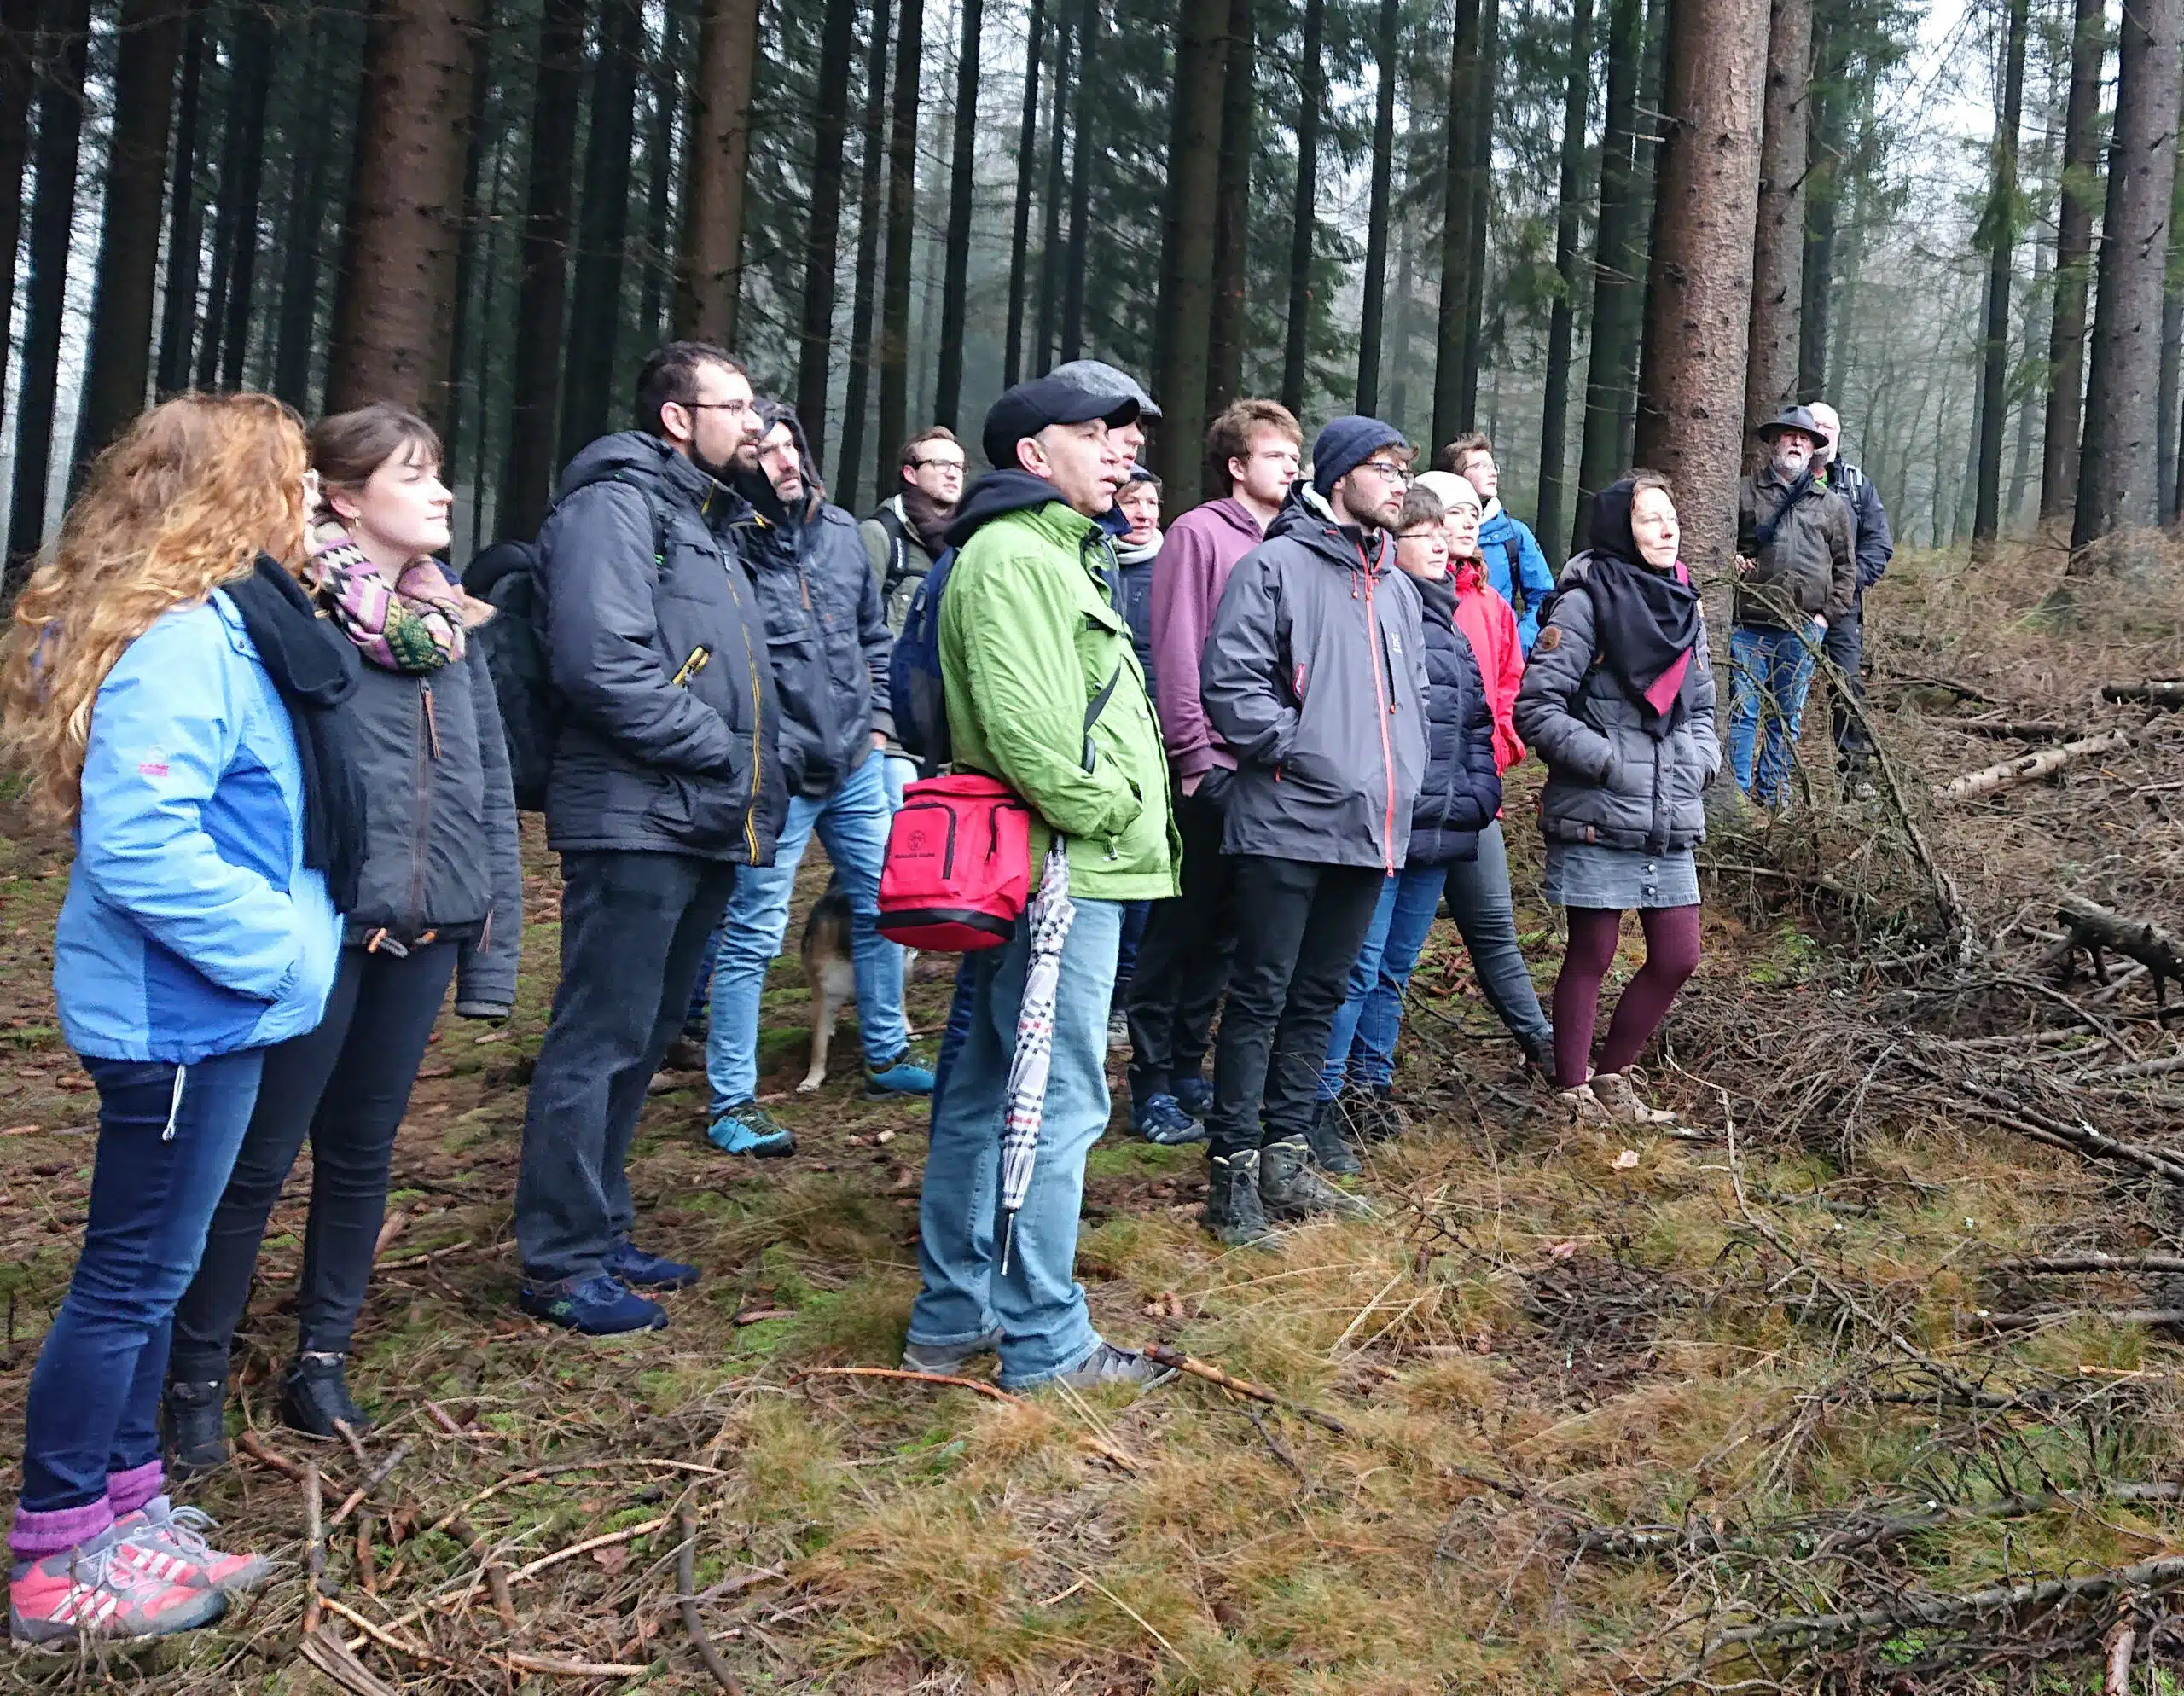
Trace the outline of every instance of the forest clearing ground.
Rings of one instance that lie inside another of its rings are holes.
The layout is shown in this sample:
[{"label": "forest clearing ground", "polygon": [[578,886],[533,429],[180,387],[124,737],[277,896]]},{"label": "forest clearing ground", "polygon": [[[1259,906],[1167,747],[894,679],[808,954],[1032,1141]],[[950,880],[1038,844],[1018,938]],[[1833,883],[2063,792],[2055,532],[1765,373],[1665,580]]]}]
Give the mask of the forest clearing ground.
[{"label": "forest clearing ground", "polygon": [[[2008,1257],[2184,1252],[2170,1194],[2129,1163],[2094,1163],[2026,1131],[2074,1124],[2184,1159],[2181,1074],[2069,1080],[2180,1053],[2140,971],[2104,989],[2032,964],[2066,888],[2176,928],[2184,915],[2184,723],[2101,705],[2099,682],[2175,674],[2183,603],[2104,599],[2074,634],[2031,621],[2053,563],[2016,558],[1972,581],[1960,559],[1902,562],[1877,603],[1876,712],[1933,852],[1978,924],[1979,965],[1954,966],[1931,886],[1885,803],[1837,804],[1817,689],[1803,750],[1812,798],[1767,828],[1725,810],[1708,880],[1707,957],[1670,1022],[1659,1093],[1708,1138],[1605,1137],[1561,1124],[1484,1009],[1450,927],[1438,927],[1417,974],[1400,1076],[1414,1132],[1366,1154],[1379,1220],[1293,1230],[1277,1257],[1219,1252],[1196,1225],[1204,1155],[1129,1140],[1124,1108],[1091,1158],[1079,1266],[1100,1328],[1118,1342],[1164,1341],[1335,1420],[1339,1432],[1187,1377],[1135,1403],[1048,1394],[1004,1404],[964,1390],[810,1371],[895,1364],[912,1293],[924,1107],[863,1100],[849,1014],[825,1092],[798,1097],[808,1028],[795,940],[825,869],[815,851],[768,998],[762,1077],[800,1144],[790,1160],[735,1164],[703,1141],[704,1080],[679,1074],[649,1104],[631,1169],[644,1244],[706,1267],[661,1334],[580,1343],[519,1315],[508,1221],[524,1099],[557,967],[554,863],[531,834],[528,948],[519,1013],[505,1031],[444,1022],[403,1128],[381,1263],[356,1349],[355,1387],[384,1421],[363,1445],[370,1465],[409,1452],[329,1541],[327,1588],[360,1664],[300,1658],[305,1507],[297,1481],[250,1457],[190,1493],[237,1542],[286,1557],[285,1579],[215,1629],[107,1667],[0,1656],[7,1689],[713,1689],[677,1612],[677,1555],[694,1516],[700,1618],[743,1688],[851,1692],[1540,1692],[1649,1689],[1698,1672],[1710,1641],[1769,1621],[2135,1567],[2184,1549],[2175,1491],[2184,1443],[2175,1275],[2001,1274]],[[47,966],[67,854],[11,810],[0,858],[0,1449],[13,1463],[30,1364],[72,1264],[86,1197],[96,1098],[54,1029]],[[1960,1609],[1716,1650],[1704,1676],[1715,1688],[2087,1689],[2111,1623],[2172,1664],[2160,1571],[2107,1593]],[[1937,812],[1925,787],[2017,751],[1963,729],[1966,689],[2038,717],[2147,726],[2138,746],[2044,784]],[[301,1167],[275,1218],[237,1364],[241,1417],[277,1459],[323,1467],[329,1515],[367,1468],[280,1428],[270,1413],[308,1189]],[[1520,931],[1543,989],[1560,952],[1529,812],[1536,764],[1511,792]],[[927,957],[912,1001],[920,1029],[939,1025],[952,961]]]}]

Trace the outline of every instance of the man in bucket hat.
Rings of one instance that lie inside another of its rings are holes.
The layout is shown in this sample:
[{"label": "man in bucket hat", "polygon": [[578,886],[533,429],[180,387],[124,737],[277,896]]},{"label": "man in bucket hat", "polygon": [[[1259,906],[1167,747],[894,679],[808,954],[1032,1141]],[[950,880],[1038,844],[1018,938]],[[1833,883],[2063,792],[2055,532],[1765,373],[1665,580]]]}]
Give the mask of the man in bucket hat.
[{"label": "man in bucket hat", "polygon": [[1833,621],[1848,615],[1856,588],[1851,517],[1844,501],[1815,479],[1811,459],[1826,436],[1809,409],[1796,405],[1758,427],[1756,433],[1768,450],[1764,465],[1740,481],[1738,520],[1738,583],[1734,602],[1731,651],[1733,684],[1727,758],[1740,787],[1763,804],[1778,808],[1787,802],[1789,770],[1817,653]]}]

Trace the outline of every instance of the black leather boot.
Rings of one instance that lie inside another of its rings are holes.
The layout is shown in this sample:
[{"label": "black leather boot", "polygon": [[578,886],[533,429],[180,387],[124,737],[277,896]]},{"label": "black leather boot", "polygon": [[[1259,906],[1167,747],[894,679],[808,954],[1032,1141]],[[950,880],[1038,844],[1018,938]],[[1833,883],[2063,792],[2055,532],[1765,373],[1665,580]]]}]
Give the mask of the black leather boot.
[{"label": "black leather boot", "polygon": [[309,1435],[330,1439],[340,1437],[335,1421],[346,1423],[352,1435],[361,1438],[372,1429],[372,1421],[351,1397],[346,1381],[346,1355],[313,1352],[298,1355],[282,1378],[278,1409],[284,1425]]},{"label": "black leather boot", "polygon": [[1317,1103],[1305,1138],[1314,1159],[1321,1170],[1333,1176],[1352,1176],[1362,1171],[1362,1164],[1345,1133],[1345,1115],[1337,1111],[1337,1103],[1332,1101]]},{"label": "black leather boot", "polygon": [[1366,1218],[1374,1217],[1373,1209],[1363,1200],[1333,1186],[1311,1167],[1309,1147],[1303,1138],[1285,1138],[1260,1150],[1259,1199],[1269,1219],[1300,1219],[1315,1214],[1331,1213],[1343,1217]]},{"label": "black leather boot", "polygon": [[181,1480],[204,1475],[226,1464],[231,1454],[224,1427],[225,1379],[200,1382],[173,1382],[166,1385],[161,1408],[162,1446],[167,1471],[172,1478]]},{"label": "black leather boot", "polygon": [[1209,1189],[1201,1223],[1227,1246],[1269,1248],[1275,1246],[1259,1195],[1259,1151],[1248,1150],[1233,1156],[1211,1156],[1209,1162]]}]

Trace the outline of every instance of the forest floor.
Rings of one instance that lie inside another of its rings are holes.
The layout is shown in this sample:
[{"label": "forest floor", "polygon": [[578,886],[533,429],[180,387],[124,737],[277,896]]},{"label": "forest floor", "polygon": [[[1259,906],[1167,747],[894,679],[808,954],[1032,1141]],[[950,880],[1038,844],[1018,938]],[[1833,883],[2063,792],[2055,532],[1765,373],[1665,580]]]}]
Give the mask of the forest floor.
[{"label": "forest floor", "polygon": [[[2055,897],[2067,891],[2184,929],[2184,716],[2103,702],[2100,682],[2177,675],[2184,604],[2105,584],[2077,625],[2035,617],[2060,560],[2029,555],[1974,572],[1960,559],[1903,560],[1874,600],[1874,715],[1896,778],[1874,803],[1838,802],[1816,694],[1799,805],[1771,825],[1727,810],[1708,847],[1706,959],[1672,1019],[1653,1077],[1695,1135],[1604,1136],[1563,1124],[1486,1013],[1451,929],[1438,927],[1415,980],[1399,1079],[1414,1130],[1367,1156],[1377,1221],[1294,1229],[1275,1256],[1219,1252],[1195,1224],[1205,1158],[1130,1139],[1124,1107],[1091,1159],[1077,1269],[1107,1336],[1169,1344],[1281,1397],[1268,1406],[1189,1375],[1136,1401],[1047,1393],[1018,1400],[835,1369],[895,1366],[912,1292],[924,1109],[862,1100],[847,1016],[825,1091],[800,1098],[808,1006],[792,945],[769,986],[763,1077],[800,1147],[783,1162],[731,1161],[705,1143],[703,1078],[671,1073],[649,1104],[631,1166],[643,1242],[707,1269],[663,1333],[580,1342],[520,1316],[508,1222],[525,1094],[555,974],[556,877],[534,839],[523,996],[505,1030],[443,1025],[399,1140],[391,1220],[352,1375],[380,1421],[358,1453],[312,1447],[272,1418],[308,1186],[301,1168],[275,1219],[238,1357],[240,1418],[258,1449],[190,1492],[239,1543],[282,1556],[284,1578],[215,1629],[126,1662],[0,1657],[7,1690],[998,1692],[2167,1691],[2183,1658],[2184,1322],[2184,1051],[2142,967],[2111,953],[2106,984],[2060,961]],[[10,813],[0,851],[0,1450],[11,1464],[37,1341],[65,1287],[85,1206],[96,1097],[55,1032],[47,974],[67,851]],[[1938,806],[1928,786],[2024,750],[1990,727],[2032,720],[2139,736],[2038,784]],[[1532,764],[1509,804],[1521,932],[1543,991],[1560,954],[1530,815]],[[323,1519],[395,1463],[326,1539],[324,1625],[305,1639],[308,1467],[318,1469]],[[938,1025],[951,962],[927,957],[912,999],[920,1027]],[[2093,1252],[2152,1259],[2087,1270]]]}]

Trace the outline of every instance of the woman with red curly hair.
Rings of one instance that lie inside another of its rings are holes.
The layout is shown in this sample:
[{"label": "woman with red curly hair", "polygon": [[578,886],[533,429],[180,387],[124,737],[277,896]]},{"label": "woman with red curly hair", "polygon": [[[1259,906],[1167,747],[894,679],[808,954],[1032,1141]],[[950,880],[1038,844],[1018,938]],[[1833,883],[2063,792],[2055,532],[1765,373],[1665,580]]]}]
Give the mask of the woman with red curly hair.
[{"label": "woman with red curly hair", "polygon": [[21,1647],[141,1640],[202,1625],[224,1610],[226,1594],[262,1580],[266,1563],[208,1547],[209,1520],[165,1496],[156,1421],[175,1306],[190,1281],[258,1092],[264,1049],[317,1025],[334,975],[341,908],[354,894],[363,839],[360,787],[331,720],[357,685],[357,659],[320,619],[291,572],[303,562],[308,493],[304,435],[293,413],[264,396],[188,396],[149,411],[104,456],[16,605],[0,674],[0,727],[38,810],[74,830],[76,854],[55,938],[55,991],[63,1033],[99,1089],[99,1135],[80,1258],[28,1385],[20,1499],[11,1531],[10,1636]]}]

